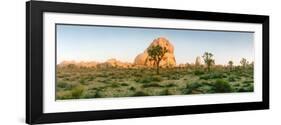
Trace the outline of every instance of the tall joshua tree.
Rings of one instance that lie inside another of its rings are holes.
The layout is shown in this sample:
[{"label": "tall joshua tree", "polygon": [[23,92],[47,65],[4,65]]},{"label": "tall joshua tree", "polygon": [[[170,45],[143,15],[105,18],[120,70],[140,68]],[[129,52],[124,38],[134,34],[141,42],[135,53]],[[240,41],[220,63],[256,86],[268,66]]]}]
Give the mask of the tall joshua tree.
[{"label": "tall joshua tree", "polygon": [[208,72],[209,72],[212,65],[215,64],[215,60],[213,58],[213,54],[211,53],[205,52],[203,56],[202,57],[207,67]]},{"label": "tall joshua tree", "polygon": [[244,58],[242,58],[240,62],[240,63],[243,67],[244,68],[250,63]]},{"label": "tall joshua tree", "polygon": [[233,67],[233,61],[230,60],[228,63],[228,66],[231,71]]},{"label": "tall joshua tree", "polygon": [[147,50],[148,54],[148,59],[149,61],[153,61],[153,65],[156,66],[157,72],[158,75],[159,73],[159,71],[160,63],[163,58],[165,54],[166,53],[168,52],[167,48],[163,47],[159,46],[161,45],[155,45],[157,46],[152,46]]}]

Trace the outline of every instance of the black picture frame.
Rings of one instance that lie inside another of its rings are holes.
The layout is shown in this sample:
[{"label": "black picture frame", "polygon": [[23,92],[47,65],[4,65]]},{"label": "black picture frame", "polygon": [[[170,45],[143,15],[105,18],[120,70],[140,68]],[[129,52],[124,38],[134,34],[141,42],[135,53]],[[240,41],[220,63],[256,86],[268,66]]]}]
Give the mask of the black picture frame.
[{"label": "black picture frame", "polygon": [[[86,4],[68,3],[56,2],[28,1],[26,4],[26,123],[31,124],[50,123],[67,122],[110,119],[131,118],[143,117],[162,116],[174,115],[193,114],[205,113],[222,112],[239,111],[250,110],[269,109],[269,16],[260,15],[235,14],[210,12],[188,11],[179,10],[157,9],[148,8],[126,7],[116,6],[94,5]],[[93,111],[70,112],[64,113],[43,113],[43,33],[43,12],[77,13],[78,14],[90,14],[107,15],[124,16],[147,17],[152,18],[185,19],[211,21],[233,22],[252,23],[262,24],[262,71],[262,102],[247,102],[223,104],[194,105],[190,106],[177,106],[152,108],[126,109],[115,110]]]}]

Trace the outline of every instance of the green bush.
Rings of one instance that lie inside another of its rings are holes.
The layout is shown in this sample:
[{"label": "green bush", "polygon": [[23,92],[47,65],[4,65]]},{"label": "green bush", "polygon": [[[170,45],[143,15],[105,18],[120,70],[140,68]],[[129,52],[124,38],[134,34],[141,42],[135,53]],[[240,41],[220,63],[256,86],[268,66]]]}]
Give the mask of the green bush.
[{"label": "green bush", "polygon": [[232,88],[230,84],[226,81],[221,79],[219,79],[214,82],[214,86],[215,92],[219,93],[232,92]]},{"label": "green bush", "polygon": [[215,93],[214,88],[213,86],[208,85],[204,84],[206,85],[203,85],[197,88],[197,91],[203,93]]},{"label": "green bush", "polygon": [[137,89],[134,87],[130,87],[129,90],[135,91]]},{"label": "green bush", "polygon": [[136,82],[143,83],[147,83],[151,82],[149,78],[147,77],[143,78],[139,78],[135,79]]},{"label": "green bush", "polygon": [[61,88],[65,88],[69,87],[69,84],[65,82],[60,81],[58,82],[57,83],[57,87]]},{"label": "green bush", "polygon": [[145,83],[155,82],[159,82],[163,80],[160,76],[146,76],[148,77],[139,78],[135,80],[136,82]]},{"label": "green bush", "polygon": [[216,81],[212,83],[201,81],[203,82],[194,82],[186,85],[186,86],[182,91],[183,94],[187,94],[202,93],[217,93],[232,92],[232,88],[230,84],[227,81],[220,79],[216,80]]},{"label": "green bush", "polygon": [[181,75],[177,74],[172,74],[174,75],[169,75],[168,78],[170,80],[177,80],[181,78]]},{"label": "green bush", "polygon": [[86,81],[86,80],[82,78],[78,81],[82,84],[85,85]]},{"label": "green bush", "polygon": [[192,83],[188,84],[190,83],[186,84],[186,86],[182,91],[183,94],[192,94],[194,90],[195,90],[201,86],[201,83],[195,82]]},{"label": "green bush", "polygon": [[135,96],[148,96],[150,95],[142,91],[137,91],[137,92],[132,95]]},{"label": "green bush", "polygon": [[95,96],[94,94],[94,98],[102,98],[103,97],[100,91],[96,91]]},{"label": "green bush", "polygon": [[156,83],[149,83],[147,84],[143,84],[142,86],[143,88],[154,87],[162,87],[162,86]]},{"label": "green bush", "polygon": [[206,80],[213,79],[224,78],[227,76],[225,74],[219,73],[209,73],[211,74],[207,74],[200,76],[200,79]]},{"label": "green bush", "polygon": [[71,94],[73,98],[81,98],[79,97],[83,94],[84,88],[82,85],[78,85],[80,86],[77,86],[71,90]]},{"label": "green bush", "polygon": [[237,89],[236,87],[236,91],[241,92],[253,92],[254,90],[254,88],[253,83],[242,83]]},{"label": "green bush", "polygon": [[116,83],[113,83],[109,86],[113,88],[118,88],[120,85]]},{"label": "green bush", "polygon": [[121,83],[121,86],[130,86],[126,83]]},{"label": "green bush", "polygon": [[233,82],[237,81],[236,80],[234,76],[230,76],[228,79],[228,81]]},{"label": "green bush", "polygon": [[245,80],[247,81],[243,81],[243,83],[254,83],[254,81],[252,80]]},{"label": "green bush", "polygon": [[95,78],[96,77],[90,76],[88,77],[88,81],[93,81]]},{"label": "green bush", "polygon": [[156,82],[161,82],[163,80],[161,76],[152,76],[151,79],[151,81]]},{"label": "green bush", "polygon": [[86,98],[86,99],[90,98],[94,98],[96,94],[96,91],[94,90],[88,90],[84,92],[82,98]]},{"label": "green bush", "polygon": [[164,90],[160,92],[160,95],[173,95],[173,93],[171,93],[168,89],[164,89]]},{"label": "green bush", "polygon": [[194,73],[194,75],[200,75],[204,74],[204,71],[200,70],[195,70]]},{"label": "green bush", "polygon": [[70,90],[76,87],[77,85],[78,84],[63,82],[65,81],[59,81],[55,84],[57,84],[58,89],[69,90]]},{"label": "green bush", "polygon": [[170,83],[165,86],[166,87],[173,87],[177,86],[177,85],[173,83]]}]

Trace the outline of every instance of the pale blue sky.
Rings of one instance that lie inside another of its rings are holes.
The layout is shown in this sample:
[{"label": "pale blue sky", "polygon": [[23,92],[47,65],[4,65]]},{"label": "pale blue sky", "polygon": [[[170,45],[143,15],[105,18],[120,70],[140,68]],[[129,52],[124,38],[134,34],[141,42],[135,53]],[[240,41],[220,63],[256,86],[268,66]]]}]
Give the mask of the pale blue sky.
[{"label": "pale blue sky", "polygon": [[254,33],[238,32],[210,31],[189,30],[165,29],[159,29],[118,27],[91,26],[71,25],[65,25],[57,24],[57,64],[64,60],[89,61],[94,61],[103,62],[111,58],[115,58],[122,61],[133,62],[135,57],[146,49],[154,39],[161,36],[166,38],[174,45],[175,51],[175,55],[177,64],[184,63],[194,63],[196,56],[202,56],[205,51],[210,52],[214,54],[215,62],[217,64],[227,64],[228,60],[233,60],[235,64],[239,64],[240,59],[244,57],[251,62],[254,57]]}]

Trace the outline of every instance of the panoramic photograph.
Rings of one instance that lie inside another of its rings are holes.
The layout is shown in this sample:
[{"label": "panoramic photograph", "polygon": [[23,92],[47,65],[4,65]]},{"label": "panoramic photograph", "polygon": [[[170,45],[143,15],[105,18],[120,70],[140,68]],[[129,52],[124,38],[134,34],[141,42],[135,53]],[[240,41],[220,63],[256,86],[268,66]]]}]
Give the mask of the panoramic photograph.
[{"label": "panoramic photograph", "polygon": [[155,28],[106,26],[86,25],[64,24],[56,24],[56,100],[83,99],[130,97],[159,96],[182,95],[215,94],[254,92],[254,32],[222,31],[182,29]]}]

